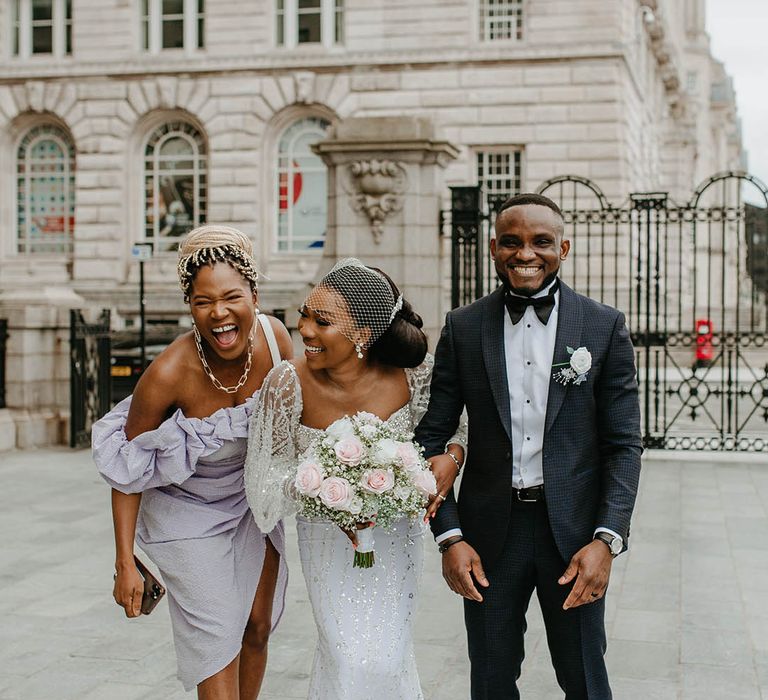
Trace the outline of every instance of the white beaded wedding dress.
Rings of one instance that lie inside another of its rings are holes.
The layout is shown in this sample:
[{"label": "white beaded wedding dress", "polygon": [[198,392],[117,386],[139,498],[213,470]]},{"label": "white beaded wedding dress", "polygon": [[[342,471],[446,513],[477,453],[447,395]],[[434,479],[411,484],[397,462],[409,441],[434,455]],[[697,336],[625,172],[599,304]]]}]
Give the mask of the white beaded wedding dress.
[{"label": "white beaded wedding dress", "polygon": [[[419,700],[423,698],[414,657],[412,625],[423,561],[425,527],[422,521],[400,520],[388,531],[375,527],[375,564],[371,569],[352,568],[353,550],[347,536],[332,522],[297,518],[300,559],[318,632],[308,698],[312,700]],[[257,523],[263,531],[270,531],[280,519],[297,511],[286,487],[296,473],[298,458],[323,432],[300,424],[303,403],[299,381],[293,365],[285,361],[272,370],[262,385],[259,406],[252,415],[246,464],[246,493]],[[419,368],[405,370],[411,395],[410,402],[393,413],[386,421],[399,431],[412,432],[428,406],[432,359],[430,355]],[[465,444],[465,426],[451,442]]]}]

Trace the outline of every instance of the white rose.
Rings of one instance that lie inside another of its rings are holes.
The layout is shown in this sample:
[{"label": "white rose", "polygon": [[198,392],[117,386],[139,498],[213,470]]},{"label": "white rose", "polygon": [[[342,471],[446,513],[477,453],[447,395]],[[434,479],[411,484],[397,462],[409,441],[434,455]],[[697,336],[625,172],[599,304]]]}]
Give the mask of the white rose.
[{"label": "white rose", "polygon": [[591,354],[586,347],[579,347],[571,354],[570,361],[570,366],[578,375],[582,375],[589,371],[592,365],[592,359]]},{"label": "white rose", "polygon": [[355,496],[351,499],[348,510],[353,515],[359,515],[362,510],[363,500],[359,496]]},{"label": "white rose", "polygon": [[370,440],[375,436],[379,429],[376,426],[368,424],[364,424],[358,428],[360,434],[364,437]]},{"label": "white rose", "polygon": [[399,485],[394,488],[393,493],[396,498],[401,501],[405,501],[409,498],[412,490],[405,486]]},{"label": "white rose", "polygon": [[397,458],[397,453],[398,443],[389,438],[385,438],[378,441],[372,446],[371,453],[371,459],[374,464],[382,466],[388,466],[394,463]]},{"label": "white rose", "polygon": [[325,432],[337,440],[340,440],[349,436],[354,435],[354,427],[352,421],[346,416],[335,421],[326,428]]},{"label": "white rose", "polygon": [[413,482],[418,491],[423,495],[427,496],[435,494],[437,487],[434,475],[430,470],[423,470],[416,473],[413,477]]},{"label": "white rose", "polygon": [[403,468],[409,473],[413,473],[422,468],[422,463],[420,458],[420,454],[413,443],[407,442],[398,442],[396,454]]}]

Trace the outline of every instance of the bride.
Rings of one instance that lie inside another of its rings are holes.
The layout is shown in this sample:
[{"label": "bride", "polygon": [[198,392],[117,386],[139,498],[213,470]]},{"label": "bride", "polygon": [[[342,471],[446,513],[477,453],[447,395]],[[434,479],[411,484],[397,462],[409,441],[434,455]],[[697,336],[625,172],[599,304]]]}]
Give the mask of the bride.
[{"label": "bride", "polygon": [[[305,347],[304,357],[277,365],[264,380],[259,408],[253,412],[245,470],[246,493],[258,527],[269,532],[281,518],[297,511],[289,493],[300,455],[323,435],[322,431],[337,419],[363,411],[374,413],[395,428],[411,433],[427,408],[432,365],[421,321],[387,275],[352,258],[338,263],[318,284],[304,302],[298,327]],[[352,544],[357,538],[327,521],[309,520],[299,515],[297,525],[301,563],[319,635],[308,694],[311,700],[414,700],[423,698],[416,669],[411,629],[423,559],[424,522],[402,519],[388,531],[374,527],[376,561],[372,569],[353,568]],[[455,478],[464,456],[463,427],[442,455],[431,460],[438,486],[425,520],[438,508]]]}]

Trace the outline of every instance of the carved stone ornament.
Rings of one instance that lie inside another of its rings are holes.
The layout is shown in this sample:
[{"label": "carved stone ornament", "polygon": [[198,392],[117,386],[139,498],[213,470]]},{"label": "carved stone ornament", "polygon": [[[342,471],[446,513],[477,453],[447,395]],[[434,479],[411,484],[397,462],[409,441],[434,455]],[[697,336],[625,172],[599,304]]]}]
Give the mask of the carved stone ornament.
[{"label": "carved stone ornament", "polygon": [[355,210],[364,212],[370,220],[372,232],[375,242],[379,244],[383,231],[383,223],[390,214],[400,211],[403,205],[402,196],[406,182],[406,173],[402,165],[394,161],[373,159],[353,162],[348,167],[354,189],[352,205]]}]

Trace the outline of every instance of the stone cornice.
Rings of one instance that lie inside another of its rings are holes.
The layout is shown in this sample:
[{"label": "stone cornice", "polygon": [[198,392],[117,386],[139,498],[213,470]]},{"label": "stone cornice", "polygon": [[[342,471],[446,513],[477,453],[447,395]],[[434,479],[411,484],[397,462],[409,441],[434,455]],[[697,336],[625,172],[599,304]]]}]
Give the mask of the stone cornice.
[{"label": "stone cornice", "polygon": [[621,58],[621,49],[614,41],[589,44],[569,44],[538,47],[521,44],[505,44],[501,46],[478,46],[461,49],[416,49],[408,51],[305,52],[297,51],[290,53],[272,51],[260,56],[214,57],[203,54],[188,56],[164,55],[161,63],[156,56],[140,56],[132,60],[116,61],[84,61],[69,57],[48,62],[36,59],[22,61],[3,61],[0,65],[0,83],[5,83],[41,79],[112,77],[117,78],[169,75],[211,75],[219,73],[247,72],[268,74],[301,70],[320,72],[337,72],[341,70],[383,68],[426,67],[462,64],[468,65],[487,64],[541,63],[580,60]]}]

